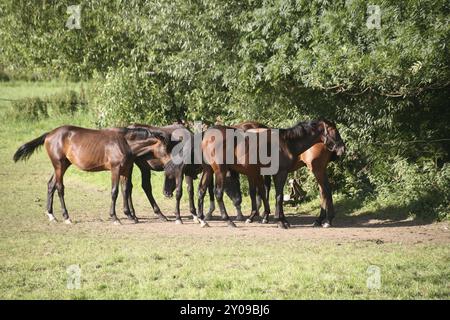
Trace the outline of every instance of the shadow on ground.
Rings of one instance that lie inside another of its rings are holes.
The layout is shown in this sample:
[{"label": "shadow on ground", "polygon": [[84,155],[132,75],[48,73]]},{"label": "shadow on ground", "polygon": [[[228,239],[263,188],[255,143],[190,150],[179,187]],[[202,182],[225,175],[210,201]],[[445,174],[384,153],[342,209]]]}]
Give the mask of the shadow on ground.
[{"label": "shadow on ground", "polygon": [[[333,222],[333,226],[339,228],[358,228],[365,227],[374,228],[397,227],[405,227],[425,225],[433,223],[438,219],[437,215],[431,213],[427,218],[417,217],[411,214],[412,208],[416,208],[418,203],[425,203],[427,195],[424,199],[418,199],[405,206],[393,205],[387,205],[381,206],[373,205],[374,208],[361,211],[364,206],[364,202],[359,199],[344,198],[336,200],[334,204],[335,208],[336,216]],[[292,225],[305,226],[313,224],[320,211],[319,207],[314,211],[308,211],[303,214],[293,213],[289,213],[289,207],[285,208],[286,216]]]},{"label": "shadow on ground", "polygon": [[[419,217],[412,214],[419,206],[427,203],[428,198],[434,195],[424,195],[424,196],[403,206],[397,205],[386,205],[374,203],[368,207],[363,200],[359,199],[344,198],[336,199],[334,203],[336,216],[333,222],[333,226],[339,228],[367,228],[406,227],[425,225],[430,224],[438,220],[438,214],[429,208],[423,207],[424,215]],[[320,212],[320,207],[312,208],[308,205],[308,209],[302,209],[302,204],[296,209],[285,204],[285,214],[292,226],[307,227],[313,224]],[[222,220],[217,210],[211,220],[216,221]],[[256,217],[254,222],[259,222],[261,217]],[[273,211],[269,219],[273,222]],[[230,219],[234,220],[234,216],[230,215]],[[363,210],[362,208],[368,208]]]}]

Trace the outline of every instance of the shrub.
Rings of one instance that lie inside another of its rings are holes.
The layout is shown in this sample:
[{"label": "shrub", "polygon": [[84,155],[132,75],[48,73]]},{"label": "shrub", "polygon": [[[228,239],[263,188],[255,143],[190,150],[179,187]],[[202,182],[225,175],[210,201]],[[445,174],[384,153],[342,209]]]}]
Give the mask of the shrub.
[{"label": "shrub", "polygon": [[10,77],[8,73],[4,70],[1,67],[0,69],[0,82],[2,81],[6,82],[4,81],[10,81]]},{"label": "shrub", "polygon": [[84,103],[81,99],[81,96],[77,92],[72,90],[68,90],[61,93],[56,94],[46,99],[53,112],[60,114],[74,114],[78,109],[84,105]]},{"label": "shrub", "polygon": [[396,159],[387,170],[385,174],[390,175],[390,179],[387,178],[377,183],[377,195],[380,200],[397,203],[406,209],[411,215],[423,218],[441,220],[450,217],[450,166],[447,162],[442,168],[438,168],[433,162],[427,162],[421,165],[414,163],[409,163],[404,159]]},{"label": "shrub", "polygon": [[73,114],[87,104],[84,89],[79,93],[72,90],[67,90],[45,98],[35,97],[20,99],[13,102],[12,107],[12,117],[17,120],[34,121],[46,118],[51,114]]},{"label": "shrub", "polygon": [[14,101],[12,104],[12,109],[13,117],[18,120],[35,121],[44,118],[48,117],[48,108],[46,100],[42,99],[38,97],[30,97],[32,98],[27,98]]},{"label": "shrub", "polygon": [[97,124],[102,127],[111,126],[126,125],[130,123],[141,122],[156,125],[162,125],[172,121],[168,115],[168,112],[172,107],[169,95],[146,73],[139,73],[127,68],[123,68],[109,72],[104,79],[97,75],[94,82],[92,105],[97,114]]}]

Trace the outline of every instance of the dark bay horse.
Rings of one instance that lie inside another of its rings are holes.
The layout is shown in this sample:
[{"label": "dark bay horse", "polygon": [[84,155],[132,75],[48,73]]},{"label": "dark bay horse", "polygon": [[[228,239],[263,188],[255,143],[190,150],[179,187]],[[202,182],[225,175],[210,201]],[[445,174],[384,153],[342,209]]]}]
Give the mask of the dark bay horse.
[{"label": "dark bay horse", "polygon": [[[227,171],[231,170],[248,176],[252,205],[251,219],[257,214],[256,191],[262,199],[264,210],[264,216],[268,216],[270,212],[268,201],[265,191],[264,180],[260,170],[265,166],[259,160],[255,163],[251,163],[247,160],[251,157],[249,150],[248,139],[245,143],[243,156],[241,152],[240,161],[236,161],[239,152],[234,145],[234,141],[227,141],[227,131],[235,132],[236,128],[223,126],[213,126],[206,131],[201,145],[204,159],[208,163],[203,165],[203,172],[199,187],[199,216],[202,226],[207,226],[203,213],[203,200],[207,186],[210,182],[214,173],[215,179],[215,193],[223,219],[228,222],[229,226],[235,226],[229,219],[223,201],[224,184]],[[321,141],[325,144],[335,148],[336,141],[331,134],[335,128],[329,121],[323,120],[318,121],[300,122],[296,126],[286,129],[279,129],[279,141],[267,141],[268,144],[277,143],[276,151],[279,159],[277,171],[274,175],[276,194],[276,206],[275,217],[279,228],[286,228],[290,225],[286,220],[283,209],[283,189],[288,173],[295,165],[299,156],[313,145]],[[218,149],[223,156],[228,152],[227,143],[232,143],[234,160],[231,164],[218,157]],[[261,136],[264,131],[267,137],[271,137],[272,129],[251,129],[256,134]],[[261,147],[260,143],[257,147],[259,152]]]},{"label": "dark bay horse", "polygon": [[[202,165],[194,162],[193,155],[194,144],[191,144],[189,150],[191,159],[190,163],[182,163],[178,165],[174,165],[172,158],[167,158],[164,152],[157,153],[151,152],[135,159],[135,163],[141,171],[142,187],[152,207],[155,214],[163,221],[167,221],[167,219],[161,211],[154,198],[152,193],[151,178],[151,171],[165,171],[165,176],[163,193],[167,197],[172,197],[173,192],[175,191],[176,204],[175,208],[176,224],[182,224],[180,213],[180,205],[183,192],[182,184],[185,177],[189,201],[190,212],[196,220],[197,214],[194,202],[194,190],[193,181],[202,171]],[[170,151],[181,142],[178,135],[182,134],[187,138],[193,140],[194,134],[182,124],[178,123],[161,127],[152,126],[141,124],[133,124],[127,128],[146,128],[156,132],[162,133],[168,141]],[[214,197],[211,185],[209,190],[212,206],[209,211],[214,211]]]},{"label": "dark bay horse", "polygon": [[[229,170],[226,175],[225,180],[224,186],[224,190],[228,197],[231,199],[236,210],[236,221],[244,221],[245,219],[241,209],[242,197],[239,177],[239,173],[232,170]],[[241,123],[235,125],[231,125],[231,127],[245,131],[250,129],[265,128],[269,128],[261,123],[259,123],[252,121],[249,121]],[[214,196],[214,192],[210,192],[210,208],[208,212],[205,216],[205,219],[208,220],[212,218],[212,214],[215,208]],[[258,206],[258,210],[261,204],[261,199],[258,195],[257,200],[259,201]],[[256,190],[252,190],[252,192],[256,192]],[[212,187],[209,188],[212,190]]]},{"label": "dark bay horse", "polygon": [[[189,164],[183,163],[177,166],[169,165],[165,168],[164,193],[167,197],[171,197],[174,191],[177,190],[176,195],[177,202],[176,209],[176,215],[179,214],[179,204],[182,194],[181,183],[183,179],[182,174],[186,177],[187,189],[189,197],[189,202],[190,212],[195,222],[200,223],[198,219],[197,213],[194,202],[194,193],[193,180],[197,178],[198,174],[202,173],[203,169],[201,163],[194,163],[194,155],[191,155],[191,163]],[[241,211],[241,206],[242,198],[240,192],[240,184],[238,174],[233,171],[228,172],[234,176],[227,179],[228,184],[227,193],[232,200],[236,210],[236,221],[242,221],[246,220]],[[207,189],[208,190],[210,201],[209,212],[205,215],[210,218],[215,208],[214,187],[212,179]],[[168,130],[165,132],[172,134],[175,129],[183,128],[187,130],[187,134],[191,140],[194,139],[194,134],[183,124],[175,124],[177,125],[168,126]],[[194,145],[191,143],[191,152],[194,153]],[[143,171],[143,179],[146,174]],[[141,167],[141,171],[146,169]]]},{"label": "dark bay horse", "polygon": [[73,126],[62,126],[44,134],[37,138],[21,146],[12,157],[15,162],[28,159],[38,147],[44,145],[54,168],[54,173],[48,182],[47,205],[47,214],[50,221],[56,221],[53,211],[53,199],[54,193],[57,189],[61,205],[62,213],[65,223],[71,223],[65,203],[63,177],[68,167],[73,164],[82,170],[90,172],[107,170],[111,171],[112,181],[111,195],[112,199],[110,211],[110,216],[115,224],[121,224],[117,217],[115,207],[119,189],[119,180],[123,179],[124,212],[131,218],[137,221],[134,212],[130,210],[129,202],[131,193],[131,171],[135,156],[141,156],[155,149],[165,150],[165,142],[158,133],[154,133],[149,130],[118,128],[98,130],[87,129]]},{"label": "dark bay horse", "polygon": [[[294,172],[305,165],[313,174],[319,186],[320,197],[321,201],[321,208],[319,218],[314,222],[314,226],[330,227],[335,214],[332,197],[332,193],[327,174],[326,169],[329,162],[334,161],[345,152],[345,146],[334,124],[332,124],[329,130],[329,134],[336,143],[331,144],[327,145],[322,142],[318,142],[304,152],[300,154],[295,165],[291,168],[289,172]],[[242,197],[239,186],[239,175],[236,173],[228,173],[225,184],[225,192],[233,201],[233,203],[241,203]],[[250,129],[263,128],[269,128],[257,122],[249,121],[233,126],[241,129],[245,131]],[[270,188],[271,180],[269,176],[265,177],[266,195],[268,198]],[[268,223],[268,217],[263,217],[261,223]],[[261,202],[260,196],[257,199],[259,209]],[[252,223],[252,220],[247,221]]]},{"label": "dark bay horse", "polygon": [[[329,149],[324,143],[317,143],[300,155],[297,163],[293,169],[292,167],[292,172],[304,166],[306,166],[313,174],[318,184],[321,202],[320,206],[321,208],[319,217],[314,221],[314,226],[330,227],[334,218],[335,214],[332,196],[332,192],[327,173],[327,166],[329,162],[334,161],[339,157],[342,156],[345,151],[345,146],[343,142],[341,142],[338,147],[334,149]],[[336,131],[337,141],[342,141],[338,132]]]}]

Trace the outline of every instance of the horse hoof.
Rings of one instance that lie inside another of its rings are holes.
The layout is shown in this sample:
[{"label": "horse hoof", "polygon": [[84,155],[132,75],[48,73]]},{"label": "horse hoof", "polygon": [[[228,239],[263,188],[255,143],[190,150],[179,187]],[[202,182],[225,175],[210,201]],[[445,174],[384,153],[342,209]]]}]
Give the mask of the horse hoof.
[{"label": "horse hoof", "polygon": [[183,224],[183,223],[181,219],[176,219],[175,221],[175,225],[176,224],[180,225]]},{"label": "horse hoof", "polygon": [[321,227],[322,225],[319,221],[315,220],[317,221],[314,221],[313,226],[314,227]]},{"label": "horse hoof", "polygon": [[49,213],[47,213],[47,216],[49,220],[49,222],[56,223],[57,221],[54,215]]},{"label": "horse hoof", "polygon": [[248,219],[244,222],[247,224],[254,222],[250,219]]},{"label": "horse hoof", "polygon": [[193,222],[196,223],[200,223],[200,221],[197,216],[193,216]]},{"label": "horse hoof", "polygon": [[285,223],[280,221],[281,222],[278,222],[277,226],[279,227],[277,228],[286,229],[287,229],[287,227]]},{"label": "horse hoof", "polygon": [[71,222],[70,218],[64,220],[64,224],[70,225],[71,223],[72,225],[72,220]]},{"label": "horse hoof", "polygon": [[268,219],[262,219],[261,222],[263,224],[268,224],[269,220],[268,222]]},{"label": "horse hoof", "polygon": [[235,219],[235,221],[244,221],[245,219],[246,218],[242,215],[237,215]]},{"label": "horse hoof", "polygon": [[136,217],[133,219],[135,224],[139,223],[139,221],[137,217]]},{"label": "horse hoof", "polygon": [[234,222],[230,221],[228,221],[228,227],[232,228],[236,228],[236,224],[235,226]]},{"label": "horse hoof", "polygon": [[327,222],[324,222],[322,225],[323,228],[330,228],[331,227],[331,223]]},{"label": "horse hoof", "polygon": [[208,223],[204,221],[200,221],[200,224],[202,228],[206,228],[210,226],[209,225]]},{"label": "horse hoof", "polygon": [[159,220],[163,221],[161,222],[165,222],[169,221],[167,217],[162,214],[161,214],[159,215],[158,216]]},{"label": "horse hoof", "polygon": [[113,225],[121,225],[121,224],[120,220],[115,220],[114,222],[113,220]]},{"label": "horse hoof", "polygon": [[212,214],[208,214],[205,216],[205,220],[211,220],[212,216]]}]

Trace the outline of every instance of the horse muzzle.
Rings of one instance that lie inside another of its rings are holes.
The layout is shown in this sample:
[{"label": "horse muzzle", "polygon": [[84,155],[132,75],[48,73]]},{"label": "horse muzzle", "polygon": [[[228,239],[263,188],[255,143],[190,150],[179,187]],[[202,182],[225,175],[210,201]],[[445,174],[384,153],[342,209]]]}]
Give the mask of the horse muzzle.
[{"label": "horse muzzle", "polygon": [[173,192],[163,191],[163,195],[167,198],[172,198],[173,196]]},{"label": "horse muzzle", "polygon": [[345,153],[345,147],[343,144],[342,146],[338,146],[334,148],[334,151],[338,157],[343,156]]}]

